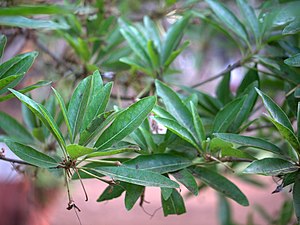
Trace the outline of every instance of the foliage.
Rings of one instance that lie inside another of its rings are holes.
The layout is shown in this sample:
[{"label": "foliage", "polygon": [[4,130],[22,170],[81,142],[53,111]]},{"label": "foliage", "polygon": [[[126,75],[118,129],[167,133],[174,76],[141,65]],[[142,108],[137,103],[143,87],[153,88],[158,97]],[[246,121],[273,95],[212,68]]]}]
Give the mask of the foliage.
[{"label": "foliage", "polygon": [[[220,224],[233,224],[228,197],[244,207],[250,205],[247,197],[235,184],[226,177],[230,170],[240,170],[240,165],[246,165],[245,169],[236,175],[238,179],[253,174],[277,177],[281,180],[274,193],[280,192],[287,186],[293,185],[292,196],[295,214],[299,224],[300,212],[299,206],[300,128],[299,78],[300,54],[299,45],[300,19],[298,11],[300,5],[299,1],[265,1],[258,7],[254,7],[245,0],[239,0],[226,4],[216,0],[179,2],[165,1],[163,11],[147,15],[134,21],[124,4],[115,4],[121,15],[114,15],[105,1],[99,0],[87,6],[66,1],[64,7],[41,5],[13,6],[0,9],[0,24],[6,28],[10,26],[24,28],[40,49],[50,56],[57,65],[56,78],[51,78],[52,82],[42,81],[19,90],[15,90],[38,56],[36,51],[20,54],[0,64],[0,102],[16,97],[22,104],[22,113],[24,124],[5,112],[0,111],[0,127],[4,134],[1,138],[14,153],[27,165],[47,169],[53,173],[58,172],[64,178],[69,192],[69,183],[79,179],[97,179],[108,184],[97,202],[118,198],[125,191],[125,206],[129,211],[141,197],[141,206],[147,186],[160,187],[162,208],[165,216],[186,213],[185,201],[178,189],[181,184],[195,196],[207,186],[218,191],[220,202]],[[192,86],[186,85],[182,79],[176,82],[175,75],[185,73],[173,66],[186,49],[197,57],[201,54],[188,46],[194,44],[193,35],[196,26],[210,30],[213,38],[207,40],[199,38],[199,42],[214,42],[216,37],[234,44],[219,47],[239,52],[240,58],[220,73]],[[54,34],[54,40],[64,40],[75,59],[65,62],[47,49],[43,43],[49,33]],[[292,202],[285,202],[279,217],[268,221],[277,224],[286,224],[293,221]],[[52,93],[40,103],[26,92],[52,84]],[[231,89],[232,71],[241,67],[246,71],[235,91]],[[221,77],[214,93],[205,93],[197,87]],[[7,41],[6,35],[0,35],[0,57],[2,57]],[[78,209],[69,193],[68,209]],[[164,30],[163,24],[175,17],[175,21]],[[264,117],[258,116],[263,105],[267,112]],[[38,14],[46,15],[48,19],[39,20]],[[76,84],[72,88],[63,82]],[[173,17],[168,17],[173,6]],[[127,96],[127,92],[134,93],[133,97]],[[160,131],[162,126],[167,132]],[[0,159],[7,160],[5,156]]]}]

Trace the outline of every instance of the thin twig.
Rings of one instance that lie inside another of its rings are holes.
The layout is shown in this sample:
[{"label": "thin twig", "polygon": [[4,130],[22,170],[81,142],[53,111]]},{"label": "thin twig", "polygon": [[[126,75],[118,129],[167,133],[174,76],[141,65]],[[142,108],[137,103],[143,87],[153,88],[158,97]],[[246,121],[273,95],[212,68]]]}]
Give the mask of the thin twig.
[{"label": "thin twig", "polygon": [[38,167],[34,165],[24,161],[16,159],[8,158],[4,156],[0,156],[0,159],[4,161],[15,163],[21,164],[23,165],[27,165],[35,167]]}]

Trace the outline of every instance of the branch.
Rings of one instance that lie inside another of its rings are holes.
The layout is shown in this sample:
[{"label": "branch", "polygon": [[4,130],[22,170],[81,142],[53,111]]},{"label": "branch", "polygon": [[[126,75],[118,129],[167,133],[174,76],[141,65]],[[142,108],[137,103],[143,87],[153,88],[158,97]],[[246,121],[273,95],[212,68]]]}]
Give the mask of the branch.
[{"label": "branch", "polygon": [[218,158],[216,158],[209,154],[207,154],[204,156],[207,161],[214,161],[215,163],[216,159],[221,162],[253,162],[253,160],[252,159],[244,158],[240,158],[231,156],[227,156]]},{"label": "branch", "polygon": [[1,160],[13,163],[24,164],[22,165],[27,165],[35,167],[38,167],[34,165],[24,161],[16,159],[8,158],[2,155],[0,155],[0,158]]}]

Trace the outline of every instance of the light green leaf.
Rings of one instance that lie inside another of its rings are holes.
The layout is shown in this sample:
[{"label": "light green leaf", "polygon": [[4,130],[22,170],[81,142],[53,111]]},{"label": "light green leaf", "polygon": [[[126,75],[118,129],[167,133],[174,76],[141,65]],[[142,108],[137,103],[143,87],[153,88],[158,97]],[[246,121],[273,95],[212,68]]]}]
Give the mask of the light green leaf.
[{"label": "light green leaf", "polygon": [[247,43],[249,43],[248,39],[248,35],[243,25],[234,14],[221,3],[215,0],[206,0],[206,1],[212,9],[216,15],[219,20],[223,23],[234,33]]},{"label": "light green leaf", "polygon": [[223,140],[241,145],[241,146],[252,147],[258,148],[264,150],[280,155],[284,155],[284,151],[275,145],[263,139],[258,138],[254,137],[243,136],[238,134],[222,133],[214,133],[214,137],[215,136]]},{"label": "light green leaf", "polygon": [[5,140],[6,145],[7,145],[12,152],[13,152],[20,158],[26,162],[41,168],[48,168],[55,167],[59,164],[53,158],[43,153],[36,150],[29,146],[24,145],[16,142]]},{"label": "light green leaf", "polygon": [[184,169],[176,172],[173,172],[172,175],[177,181],[181,183],[192,193],[196,196],[197,196],[199,191],[198,192],[198,187],[197,182],[196,182],[194,177],[193,176],[188,170]]},{"label": "light green leaf", "polygon": [[142,99],[135,103],[119,114],[109,127],[102,133],[96,142],[94,146],[99,150],[111,147],[114,144],[118,142],[135,130],[145,119],[151,111],[155,104],[156,100],[155,96],[151,96]]},{"label": "light green leaf", "polygon": [[206,168],[202,167],[197,167],[192,170],[193,175],[201,180],[206,184],[217,191],[232,199],[241,205],[246,206],[250,205],[246,197],[235,184],[234,184],[226,178],[215,172]]},{"label": "light green leaf", "polygon": [[246,98],[246,96],[238,98],[237,98],[232,101],[226,105],[225,104],[224,108],[219,111],[216,116],[213,125],[213,132],[224,132],[228,129],[232,122],[233,122],[240,111],[242,106],[243,105]]},{"label": "light green leaf", "polygon": [[59,23],[49,20],[34,19],[30,19],[25,17],[19,16],[0,16],[0,25],[18,27],[22,28],[39,29],[55,30],[60,29],[69,29],[69,26],[66,24]]},{"label": "light green leaf", "polygon": [[68,108],[68,116],[72,133],[73,140],[72,138],[71,143],[73,143],[76,137],[76,136],[80,129],[82,125],[82,121],[86,110],[89,99],[91,88],[91,82],[92,78],[91,75],[80,82],[78,86],[76,88],[71,98]]},{"label": "light green leaf", "polygon": [[152,64],[152,68],[155,69],[159,69],[160,67],[160,58],[159,58],[160,56],[158,52],[158,51],[154,45],[153,41],[151,40],[149,40],[147,44],[147,51],[150,58]]},{"label": "light green leaf", "polygon": [[57,14],[61,15],[71,13],[71,9],[70,7],[66,7],[62,5],[58,5],[52,4],[46,5],[42,4],[44,5],[24,5],[20,6],[8,7],[0,8],[0,15],[3,16],[26,16],[40,14]]},{"label": "light green leaf", "polygon": [[14,83],[16,86],[16,80],[20,80],[20,78],[22,79],[24,75],[25,74],[21,74],[19,75],[11,75],[4,78],[0,79],[0,91],[3,93],[7,91],[7,87],[8,88],[12,87],[11,83]]},{"label": "light green leaf", "polygon": [[32,136],[27,130],[27,129],[22,126],[18,121],[9,115],[3,112],[0,112],[0,128],[8,135],[16,140],[20,141],[19,142],[31,144],[35,141],[34,140]]},{"label": "light green leaf", "polygon": [[102,156],[107,156],[114,155],[122,153],[130,152],[134,152],[139,151],[139,149],[134,147],[135,146],[127,146],[129,147],[124,146],[126,147],[122,147],[108,148],[103,150],[97,151],[94,152],[87,155],[86,158],[90,158]]},{"label": "light green leaf", "polygon": [[166,34],[163,45],[161,55],[161,65],[164,65],[167,61],[173,51],[176,50],[183,36],[185,27],[187,26],[191,15],[187,15],[183,17],[170,27]]},{"label": "light green leaf", "polygon": [[165,200],[169,199],[172,194],[173,190],[172,188],[166,188],[162,187],[161,190],[161,195],[164,200]]},{"label": "light green leaf", "polygon": [[71,141],[73,139],[72,132],[69,119],[67,114],[67,110],[63,99],[61,95],[52,87],[51,87],[55,95],[58,102],[63,116],[67,127],[70,138]]},{"label": "light green leaf", "polygon": [[7,40],[6,36],[4,35],[0,35],[0,60],[1,60],[3,55]]},{"label": "light green leaf", "polygon": [[110,177],[115,180],[118,180],[126,182],[143,186],[161,187],[178,188],[179,186],[177,183],[171,180],[160,174],[145,170],[141,170],[133,168],[125,167],[122,166],[118,167],[99,167],[92,169],[94,170],[109,177]]},{"label": "light green leaf", "polygon": [[172,189],[173,191],[171,196],[166,200],[162,197],[161,197],[164,216],[173,215],[171,214],[180,215],[186,212],[186,211],[183,198],[182,197],[178,191],[174,189]]},{"label": "light green leaf", "polygon": [[164,70],[167,70],[172,62],[176,59],[179,54],[188,47],[190,43],[189,41],[185,41],[178,49],[173,51],[168,58],[164,64]]},{"label": "light green leaf", "polygon": [[[23,94],[28,92],[37,88],[46,86],[52,83],[51,81],[40,81],[32,85],[26,87],[20,90],[18,90],[18,92],[23,93]],[[3,95],[5,96],[0,96],[0,102],[2,102],[10,99],[14,97],[14,94],[10,93],[12,94]]]},{"label": "light green leaf", "polygon": [[298,53],[284,60],[284,63],[290,66],[296,67],[300,67],[300,53]]},{"label": "light green leaf", "polygon": [[252,8],[246,0],[237,0],[238,7],[239,7],[242,14],[244,18],[246,23],[250,28],[254,36],[256,41],[258,42],[260,38],[260,32],[258,20],[253,8]]},{"label": "light green leaf", "polygon": [[196,149],[199,149],[199,147],[196,142],[196,141],[192,135],[186,128],[182,126],[176,121],[170,120],[165,118],[155,117],[153,119],[160,124],[164,126],[169,130],[179,136],[179,137],[193,145]]},{"label": "light green leaf", "polygon": [[124,168],[125,167],[134,168],[141,170],[145,170],[154,172],[162,174],[179,170],[190,166],[192,163],[189,159],[179,156],[168,154],[154,154],[152,155],[141,155],[137,157],[123,163]]},{"label": "light green leaf", "polygon": [[244,173],[255,174],[259,174],[269,176],[276,176],[294,172],[298,170],[299,170],[299,166],[296,165],[289,161],[279,158],[265,158],[263,159],[254,161],[243,171]]},{"label": "light green leaf", "polygon": [[155,46],[159,53],[161,52],[161,42],[159,32],[155,23],[147,16],[145,16],[143,20],[145,28],[146,28],[147,32],[146,34],[148,38],[148,40],[152,40]]},{"label": "light green leaf", "polygon": [[198,143],[201,144],[205,139],[206,141],[206,135],[204,126],[202,121],[199,115],[195,105],[192,101],[190,101],[190,105],[193,119],[193,123],[195,128],[196,134],[197,132]]},{"label": "light green leaf", "polygon": [[95,151],[95,149],[93,148],[91,148],[83,146],[76,144],[71,144],[66,146],[66,150],[71,159],[77,159],[79,157],[86,155]]}]

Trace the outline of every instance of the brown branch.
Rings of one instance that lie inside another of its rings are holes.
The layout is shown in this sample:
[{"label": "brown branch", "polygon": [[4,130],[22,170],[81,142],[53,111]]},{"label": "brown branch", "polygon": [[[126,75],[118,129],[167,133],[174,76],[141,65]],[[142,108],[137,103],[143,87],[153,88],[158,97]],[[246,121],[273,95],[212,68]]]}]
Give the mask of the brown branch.
[{"label": "brown branch", "polygon": [[13,163],[24,164],[22,165],[27,165],[35,167],[38,167],[34,165],[24,161],[16,159],[8,158],[2,155],[0,155],[0,158],[1,160]]},{"label": "brown branch", "polygon": [[207,161],[211,161],[212,163],[212,161],[216,162],[216,159],[221,162],[253,162],[253,160],[252,159],[244,158],[240,158],[231,156],[227,156],[218,158],[216,158],[209,154],[207,154],[204,156]]}]

